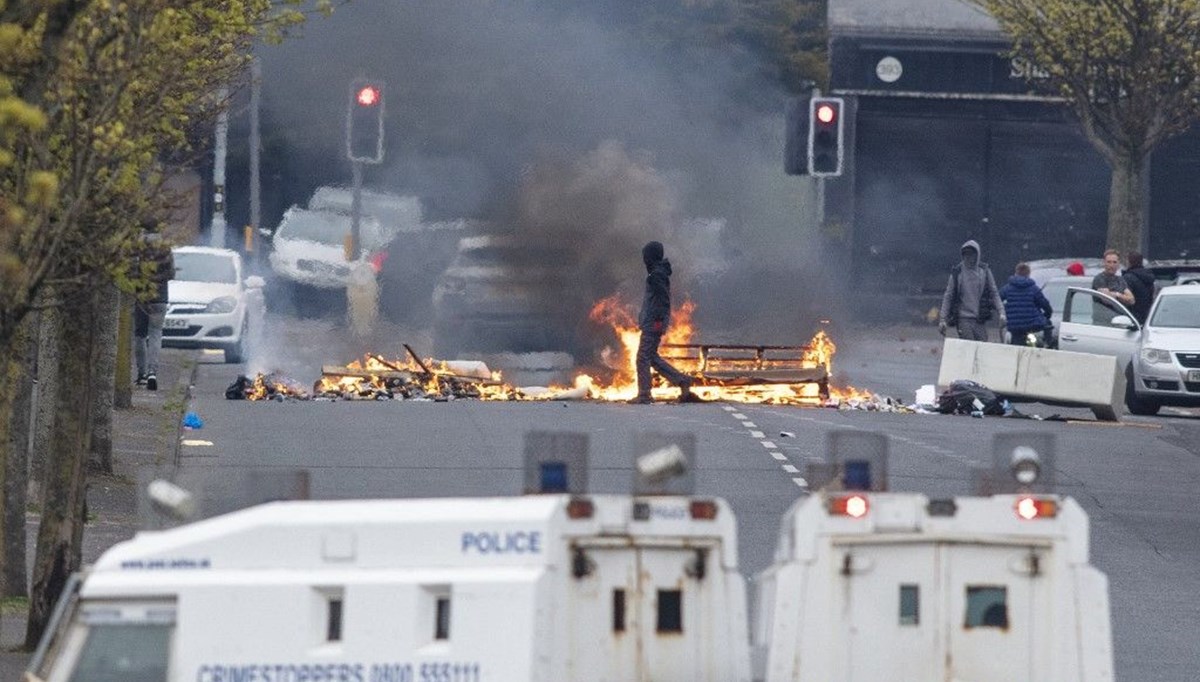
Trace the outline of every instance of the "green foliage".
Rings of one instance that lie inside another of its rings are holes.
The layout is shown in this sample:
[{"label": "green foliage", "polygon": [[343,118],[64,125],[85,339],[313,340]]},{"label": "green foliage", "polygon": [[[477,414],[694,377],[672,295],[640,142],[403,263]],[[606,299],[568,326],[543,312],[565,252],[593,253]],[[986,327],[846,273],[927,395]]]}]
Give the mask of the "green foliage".
[{"label": "green foliage", "polygon": [[167,0],[47,0],[37,3],[0,4],[0,343],[8,338],[48,285],[69,294],[98,276],[114,278],[127,291],[146,285],[145,274],[130,266],[146,232],[158,230],[177,199],[163,187],[173,171],[162,159],[186,162],[191,156],[190,133],[209,122],[226,103],[213,94],[243,78],[251,46],[255,40],[278,40],[307,16],[306,8],[325,13],[333,10],[330,0]]},{"label": "green foliage", "polygon": [[1036,66],[1036,77],[1048,88],[1064,97],[1075,111],[1090,139],[1111,162],[1122,156],[1140,161],[1162,140],[1187,128],[1200,117],[1200,39],[1200,0],[972,0],[993,15],[1014,41],[1014,53]]}]

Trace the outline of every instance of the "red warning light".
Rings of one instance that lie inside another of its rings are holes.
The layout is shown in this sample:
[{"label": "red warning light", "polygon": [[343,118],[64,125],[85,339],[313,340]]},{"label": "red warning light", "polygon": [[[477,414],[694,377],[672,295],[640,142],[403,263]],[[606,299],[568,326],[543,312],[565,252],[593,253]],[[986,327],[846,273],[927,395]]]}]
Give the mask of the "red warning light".
[{"label": "red warning light", "polygon": [[832,123],[834,121],[836,113],[834,107],[828,104],[822,104],[817,107],[816,116],[819,121],[826,124]]},{"label": "red warning light", "polygon": [[358,90],[356,97],[357,103],[362,106],[368,107],[377,105],[380,100],[380,90],[374,86],[364,86]]}]

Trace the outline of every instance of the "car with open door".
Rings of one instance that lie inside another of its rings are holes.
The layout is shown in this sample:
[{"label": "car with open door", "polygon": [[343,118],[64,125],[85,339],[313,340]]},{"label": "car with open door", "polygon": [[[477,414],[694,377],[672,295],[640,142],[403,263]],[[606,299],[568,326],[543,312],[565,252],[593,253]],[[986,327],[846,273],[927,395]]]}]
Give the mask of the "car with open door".
[{"label": "car with open door", "polygon": [[1072,351],[1116,356],[1120,367],[1125,367],[1127,408],[1134,414],[1153,415],[1164,405],[1200,406],[1200,286],[1173,286],[1164,288],[1157,297],[1144,326],[1137,323],[1128,309],[1113,297],[1091,289],[1073,288],[1068,290],[1060,333],[1060,349]]}]

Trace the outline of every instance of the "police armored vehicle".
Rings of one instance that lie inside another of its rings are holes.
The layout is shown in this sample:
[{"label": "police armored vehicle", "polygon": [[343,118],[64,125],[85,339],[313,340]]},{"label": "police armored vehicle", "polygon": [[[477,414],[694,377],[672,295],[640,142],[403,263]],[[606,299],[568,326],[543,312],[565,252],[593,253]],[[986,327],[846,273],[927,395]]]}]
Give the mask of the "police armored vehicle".
[{"label": "police armored vehicle", "polygon": [[[576,491],[583,475],[558,456],[527,455],[527,488],[567,492],[503,498],[274,502],[167,530],[143,533],[107,551],[65,597],[30,670],[46,682],[117,680],[124,682],[275,682],[688,681],[735,682],[750,679],[744,581],[738,571],[735,520],[724,500],[680,495],[589,495]],[[678,450],[663,448],[638,461],[651,477],[678,469]]]},{"label": "police armored vehicle", "polygon": [[918,680],[956,682],[1094,682],[1114,679],[1107,577],[1089,564],[1088,517],[1075,500],[1050,493],[1054,449],[1046,434],[1005,434],[997,438],[993,468],[979,480],[981,496],[934,499],[922,494],[889,492],[886,483],[886,439],[877,433],[833,433],[829,461],[810,474],[810,484],[829,483],[820,491],[796,503],[784,517],[773,564],[760,576],[756,644],[767,649],[765,679],[770,682]]}]

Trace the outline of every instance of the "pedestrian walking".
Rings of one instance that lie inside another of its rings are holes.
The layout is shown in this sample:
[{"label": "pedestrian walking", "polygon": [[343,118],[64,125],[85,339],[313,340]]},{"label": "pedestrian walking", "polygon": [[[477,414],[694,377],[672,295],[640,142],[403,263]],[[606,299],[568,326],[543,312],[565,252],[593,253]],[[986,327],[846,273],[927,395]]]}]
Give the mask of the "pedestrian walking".
[{"label": "pedestrian walking", "polygon": [[138,385],[145,385],[148,390],[155,391],[158,387],[157,373],[162,342],[162,332],[169,299],[169,282],[175,275],[173,256],[169,245],[162,241],[158,235],[150,235],[139,259],[139,265],[146,264],[149,269],[149,278],[153,288],[148,297],[136,303],[134,314],[134,349]]},{"label": "pedestrian walking", "polygon": [[1031,269],[1027,263],[1019,263],[1016,267],[1015,272],[1000,291],[1000,297],[1003,301],[1011,345],[1026,345],[1030,334],[1042,334],[1046,347],[1050,347],[1052,339],[1052,327],[1050,321],[1053,311],[1052,306],[1036,282],[1030,277]]},{"label": "pedestrian walking", "polygon": [[988,265],[981,260],[981,248],[975,240],[967,240],[960,249],[961,261],[953,267],[943,297],[939,315],[939,330],[944,337],[949,326],[955,326],[960,339],[988,342],[987,324],[998,312],[1000,325],[1004,327],[1006,323],[1003,305],[993,276]]},{"label": "pedestrian walking", "polygon": [[1155,296],[1155,278],[1152,272],[1144,267],[1144,259],[1141,253],[1134,251],[1128,254],[1127,259],[1128,267],[1122,275],[1128,288],[1134,298],[1134,302],[1130,307],[1130,311],[1139,323],[1145,325]]},{"label": "pedestrian walking", "polygon": [[[1091,288],[1116,299],[1126,306],[1131,306],[1135,304],[1136,298],[1130,290],[1124,278],[1119,272],[1120,268],[1120,253],[1114,249],[1110,249],[1104,252],[1104,268],[1102,272],[1094,276]],[[1107,325],[1119,314],[1117,308],[1104,300],[1096,299],[1093,306],[1093,324]]]},{"label": "pedestrian walking", "polygon": [[636,359],[638,395],[630,403],[645,404],[653,402],[651,395],[651,367],[681,390],[680,403],[696,399],[690,391],[692,379],[672,366],[659,355],[659,345],[669,326],[671,309],[670,288],[671,264],[664,256],[664,247],[660,242],[652,241],[643,246],[642,254],[647,273],[644,297],[638,320],[640,336]]}]

